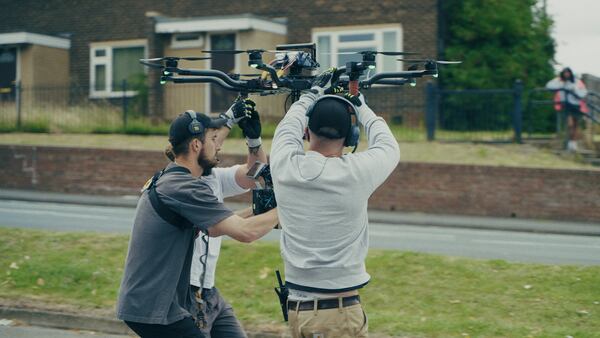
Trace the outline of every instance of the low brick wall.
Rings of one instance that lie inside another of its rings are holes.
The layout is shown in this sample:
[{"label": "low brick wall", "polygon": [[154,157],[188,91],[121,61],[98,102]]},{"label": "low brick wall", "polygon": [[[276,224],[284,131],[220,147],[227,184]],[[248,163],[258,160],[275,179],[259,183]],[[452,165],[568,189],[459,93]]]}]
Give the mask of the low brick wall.
[{"label": "low brick wall", "polygon": [[[370,208],[374,209],[429,213],[569,220],[600,222],[600,171],[539,169],[418,163],[401,163],[394,172],[370,199]],[[21,189],[74,193],[111,195],[136,194],[150,175],[167,164],[167,159],[158,151],[146,151],[19,146],[2,145],[0,149],[0,188]],[[244,162],[245,156],[221,156],[223,166]],[[235,200],[249,201],[249,193]]]}]

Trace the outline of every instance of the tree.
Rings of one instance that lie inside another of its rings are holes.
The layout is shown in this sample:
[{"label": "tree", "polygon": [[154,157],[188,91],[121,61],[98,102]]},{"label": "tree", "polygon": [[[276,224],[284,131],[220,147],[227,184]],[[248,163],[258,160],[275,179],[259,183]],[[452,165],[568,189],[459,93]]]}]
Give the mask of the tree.
[{"label": "tree", "polygon": [[442,38],[446,47],[442,54],[443,58],[463,60],[463,64],[457,67],[446,67],[441,70],[441,79],[443,87],[456,89],[473,88],[510,88],[516,79],[521,79],[526,88],[542,86],[553,76],[552,62],[555,51],[555,44],[550,32],[552,21],[537,4],[537,0],[442,0],[442,14],[445,21]]},{"label": "tree", "polygon": [[[555,50],[555,43],[550,34],[552,21],[538,5],[536,0],[440,0],[442,4],[442,37],[445,48],[441,54],[442,59],[463,60],[463,64],[456,66],[440,67],[440,76],[441,86],[446,89],[466,89],[511,88],[517,79],[522,80],[526,90],[532,88],[542,86],[555,75],[552,66]],[[457,130],[506,130],[511,128],[512,97],[505,95],[487,95],[449,96],[445,98],[441,107],[439,120],[441,128]],[[537,111],[526,116],[526,122],[535,124],[532,128],[537,131],[551,131],[553,124],[554,114],[551,110]]]}]

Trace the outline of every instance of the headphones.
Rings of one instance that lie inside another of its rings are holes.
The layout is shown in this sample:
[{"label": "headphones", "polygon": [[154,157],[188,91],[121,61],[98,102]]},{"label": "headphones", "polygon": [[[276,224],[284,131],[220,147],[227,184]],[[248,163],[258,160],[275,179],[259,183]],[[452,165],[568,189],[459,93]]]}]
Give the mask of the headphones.
[{"label": "headphones", "polygon": [[197,114],[195,111],[191,110],[187,110],[186,113],[190,116],[192,120],[188,126],[188,131],[194,136],[203,134],[205,130],[205,128],[203,124],[197,120]]},{"label": "headphones", "polygon": [[[350,129],[346,137],[344,142],[344,146],[349,147],[354,147],[354,150],[352,152],[356,151],[359,142],[360,134],[360,128],[358,124],[357,112],[355,106],[347,99],[343,97],[336,95],[323,95],[312,103],[309,107],[305,115],[310,119],[311,116],[315,108],[316,104],[322,100],[330,98],[337,99],[351,107],[349,114],[351,115],[350,124],[351,124]],[[352,115],[354,115],[354,122],[352,122]]]}]

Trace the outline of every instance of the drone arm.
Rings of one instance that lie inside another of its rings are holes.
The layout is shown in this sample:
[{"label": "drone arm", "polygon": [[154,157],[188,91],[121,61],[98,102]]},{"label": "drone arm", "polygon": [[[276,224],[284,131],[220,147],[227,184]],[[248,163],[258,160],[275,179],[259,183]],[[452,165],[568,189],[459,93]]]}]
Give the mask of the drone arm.
[{"label": "drone arm", "polygon": [[221,71],[209,69],[203,70],[182,69],[178,69],[176,72],[177,74],[187,76],[201,76],[210,77],[221,80],[228,85],[234,87],[242,87],[246,85],[246,81],[240,80],[234,80],[225,73]]},{"label": "drone arm", "polygon": [[[406,78],[400,78],[396,79],[382,79],[375,82],[377,83],[371,83],[373,84],[392,85],[402,85],[406,84],[410,82],[410,80]],[[367,84],[363,84],[362,80],[360,84],[362,88],[365,85],[369,85]]]},{"label": "drone arm", "polygon": [[164,76],[163,79],[167,81],[170,81],[174,83],[214,83],[227,90],[234,91],[240,91],[242,88],[232,86],[228,84],[222,80],[218,78],[212,77],[180,77]]},{"label": "drone arm", "polygon": [[377,83],[381,83],[380,81],[384,79],[394,79],[403,78],[405,79],[422,77],[428,75],[436,75],[438,71],[434,70],[420,70],[416,71],[412,71],[390,72],[385,72],[379,73],[374,75],[368,79],[362,81],[363,83],[371,85]]}]

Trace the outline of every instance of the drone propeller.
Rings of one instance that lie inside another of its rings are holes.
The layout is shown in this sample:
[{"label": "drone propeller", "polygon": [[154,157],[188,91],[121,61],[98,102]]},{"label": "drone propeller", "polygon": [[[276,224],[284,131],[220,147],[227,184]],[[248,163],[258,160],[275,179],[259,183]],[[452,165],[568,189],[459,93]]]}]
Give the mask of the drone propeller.
[{"label": "drone propeller", "polygon": [[255,53],[262,53],[266,52],[271,53],[278,53],[282,51],[267,50],[263,49],[250,49],[248,50],[205,50],[201,51],[204,53],[215,54],[228,54]]},{"label": "drone propeller", "polygon": [[411,55],[418,55],[418,53],[412,52],[408,52],[386,51],[376,51],[364,50],[366,51],[351,52],[347,52],[327,53],[320,53],[323,54],[327,54],[348,55],[353,55],[357,54],[364,55],[369,55],[380,54],[390,56]]},{"label": "drone propeller", "polygon": [[211,59],[211,57],[174,57],[166,56],[168,57],[163,57],[147,59],[140,59],[140,61],[150,62],[171,61],[185,60],[192,61],[197,61],[202,60]]},{"label": "drone propeller", "polygon": [[418,63],[424,62],[425,63],[434,63],[442,65],[459,64],[463,63],[461,62],[463,61],[450,61],[440,60],[422,59],[397,59],[397,61],[413,62]]},{"label": "drone propeller", "polygon": [[[145,59],[141,59],[139,60],[141,64],[154,68],[163,69],[167,67],[177,67],[177,62],[180,60],[197,61],[211,59],[211,57],[172,57],[166,56],[168,57],[164,57]],[[166,66],[162,64],[162,61],[165,61]]]},{"label": "drone propeller", "polygon": [[414,71],[418,70],[418,64],[411,64],[413,65],[409,66],[407,70],[410,71]]},{"label": "drone propeller", "polygon": [[163,64],[149,62],[144,59],[140,59],[140,63],[146,66],[148,66],[154,68],[162,69],[166,67],[162,65]]}]

